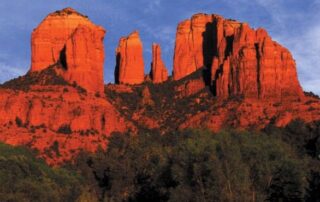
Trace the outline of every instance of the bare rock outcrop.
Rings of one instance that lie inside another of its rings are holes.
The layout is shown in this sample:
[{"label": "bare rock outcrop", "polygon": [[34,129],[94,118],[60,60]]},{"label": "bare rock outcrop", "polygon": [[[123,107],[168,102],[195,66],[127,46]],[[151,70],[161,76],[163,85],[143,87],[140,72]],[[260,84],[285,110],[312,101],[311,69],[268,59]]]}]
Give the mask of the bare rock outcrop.
[{"label": "bare rock outcrop", "polygon": [[105,31],[103,28],[94,24],[85,16],[70,8],[65,9],[49,14],[32,33],[32,43],[31,72],[44,70],[50,66],[59,63],[61,67],[58,72],[64,79],[70,83],[76,83],[85,89],[89,92],[96,92],[103,93],[104,83],[103,78],[104,49],[103,42]]},{"label": "bare rock outcrop", "polygon": [[152,79],[153,83],[161,83],[167,80],[168,78],[168,73],[167,68],[166,68],[161,56],[161,48],[159,44],[155,44],[155,42],[152,46],[152,62],[150,75]]},{"label": "bare rock outcrop", "polygon": [[132,85],[136,84],[140,84],[144,82],[144,69],[143,50],[143,46],[138,32],[136,31],[132,33],[127,37],[122,37],[119,42],[118,48],[116,50],[116,56],[117,62],[115,72],[115,82],[119,84],[128,84]]}]

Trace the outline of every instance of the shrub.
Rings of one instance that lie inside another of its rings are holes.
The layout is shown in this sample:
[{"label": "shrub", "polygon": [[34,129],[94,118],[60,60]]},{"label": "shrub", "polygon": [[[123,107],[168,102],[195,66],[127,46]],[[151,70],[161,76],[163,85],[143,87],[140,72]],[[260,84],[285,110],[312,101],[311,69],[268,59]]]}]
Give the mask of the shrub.
[{"label": "shrub", "polygon": [[23,123],[21,119],[18,117],[16,117],[15,121],[17,126],[19,127],[23,127]]},{"label": "shrub", "polygon": [[71,134],[72,132],[71,128],[69,124],[65,124],[61,126],[60,126],[57,132],[63,134]]}]

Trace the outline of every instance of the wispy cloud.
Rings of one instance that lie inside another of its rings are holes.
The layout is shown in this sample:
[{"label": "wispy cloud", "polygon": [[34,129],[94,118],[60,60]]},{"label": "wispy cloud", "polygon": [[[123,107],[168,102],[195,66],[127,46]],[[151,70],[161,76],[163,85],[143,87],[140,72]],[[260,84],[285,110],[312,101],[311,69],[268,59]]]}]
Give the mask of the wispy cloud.
[{"label": "wispy cloud", "polygon": [[0,83],[2,83],[13,78],[15,78],[24,74],[25,73],[25,69],[24,71],[23,68],[16,66],[11,66],[5,63],[1,63],[0,61],[0,72],[1,76],[0,79]]},{"label": "wispy cloud", "polygon": [[153,13],[159,9],[161,2],[161,0],[146,0],[148,1],[144,3],[146,3],[146,8],[144,10],[145,13]]}]

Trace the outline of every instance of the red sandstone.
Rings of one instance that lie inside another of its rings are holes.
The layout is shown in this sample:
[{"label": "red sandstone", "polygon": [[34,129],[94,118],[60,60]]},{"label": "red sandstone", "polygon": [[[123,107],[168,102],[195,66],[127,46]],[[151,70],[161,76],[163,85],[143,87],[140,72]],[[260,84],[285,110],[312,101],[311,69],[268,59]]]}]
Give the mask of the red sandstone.
[{"label": "red sandstone", "polygon": [[89,92],[96,92],[103,93],[104,84],[103,79],[103,72],[104,54],[103,39],[106,31],[101,27],[93,24],[89,19],[71,8],[67,8],[50,14],[49,14],[33,32],[31,45],[32,47],[31,68],[30,72],[44,70],[50,66],[59,63],[62,67],[59,72],[65,80],[71,83],[75,82]]},{"label": "red sandstone", "polygon": [[161,49],[160,45],[156,44],[153,44],[152,47],[152,60],[151,71],[150,73],[153,83],[161,83],[167,80],[168,78],[168,72],[161,57]]},{"label": "red sandstone", "polygon": [[115,76],[116,83],[123,84],[140,84],[144,82],[144,69],[143,50],[143,46],[138,32],[136,31],[132,33],[127,37],[123,37],[120,39],[118,47],[116,51],[117,63],[116,69]]}]

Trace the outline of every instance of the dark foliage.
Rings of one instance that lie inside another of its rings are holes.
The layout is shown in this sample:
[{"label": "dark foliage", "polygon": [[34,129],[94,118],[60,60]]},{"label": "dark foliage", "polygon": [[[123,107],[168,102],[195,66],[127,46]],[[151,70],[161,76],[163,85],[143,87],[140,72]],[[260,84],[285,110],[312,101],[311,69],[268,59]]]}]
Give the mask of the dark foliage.
[{"label": "dark foliage", "polygon": [[69,85],[62,77],[57,75],[54,69],[57,65],[54,65],[42,71],[36,72],[29,72],[25,75],[12,80],[8,81],[1,85],[0,86],[0,87],[5,88],[11,89],[18,90],[28,91],[32,85],[63,85],[61,86]]},{"label": "dark foliage", "polygon": [[[158,84],[154,84],[150,82],[146,82],[140,85],[130,86],[133,92],[128,93],[126,92],[117,92],[106,86],[105,91],[106,97],[110,99],[120,112],[130,120],[133,114],[143,108],[145,109],[143,115],[165,121],[163,122],[161,130],[164,131],[176,130],[176,128],[179,123],[185,121],[180,118],[185,117],[190,114],[210,109],[213,105],[215,99],[209,86],[206,87],[193,95],[182,97],[177,97],[178,93],[176,88],[186,85],[189,81],[194,80],[203,79],[204,71],[208,71],[204,68],[200,68],[200,69],[184,78],[180,80],[176,81],[169,80],[163,83]],[[142,92],[144,88],[148,88],[150,92],[152,101],[154,102],[154,105],[150,106],[141,105],[143,99]],[[201,104],[194,103],[194,99],[198,98],[202,93]],[[170,114],[164,117],[163,109],[166,109],[166,112]]]},{"label": "dark foliage", "polygon": [[16,117],[15,121],[17,126],[19,127],[23,127],[23,123],[21,119],[18,117]]},{"label": "dark foliage", "polygon": [[63,134],[71,134],[72,132],[71,128],[69,124],[65,124],[61,126],[60,126],[57,132]]},{"label": "dark foliage", "polygon": [[311,91],[309,92],[304,92],[305,95],[309,97],[314,97],[312,98],[320,99],[320,97],[312,92]]},{"label": "dark foliage", "polygon": [[[319,201],[320,178],[319,143],[319,123],[305,124],[298,120],[291,123],[285,128],[277,128],[270,126],[263,132],[241,132],[233,130],[223,131],[215,134],[204,130],[188,130],[160,135],[158,131],[150,131],[135,135],[115,133],[109,137],[107,150],[99,149],[95,154],[81,153],[76,161],[62,169],[48,167],[44,162],[36,159],[33,154],[23,148],[13,148],[0,143],[0,201],[140,201],[268,201],[300,201],[315,202]],[[48,150],[48,154],[56,156],[61,155],[58,142],[54,142]],[[61,131],[69,131],[70,126],[63,126]],[[82,179],[73,173],[79,173]]]},{"label": "dark foliage", "polygon": [[266,200],[275,201],[311,201],[318,195],[317,188],[319,184],[319,171],[312,171],[307,166],[309,159],[306,153],[296,152],[296,148],[289,145],[279,137],[253,132],[245,132],[227,131],[216,134],[206,131],[189,130],[181,132],[177,132],[161,136],[157,132],[141,134],[137,136],[115,134],[110,137],[107,151],[99,150],[96,155],[82,153],[75,166],[95,189],[101,201],[229,201],[262,201]]},{"label": "dark foliage", "polygon": [[33,153],[32,153],[26,149],[20,147],[16,148],[0,143],[0,201],[6,202],[7,201],[32,201],[36,202],[57,201],[77,201],[82,193],[82,181],[80,177],[75,174],[64,169],[51,168],[42,161],[35,158]]}]

